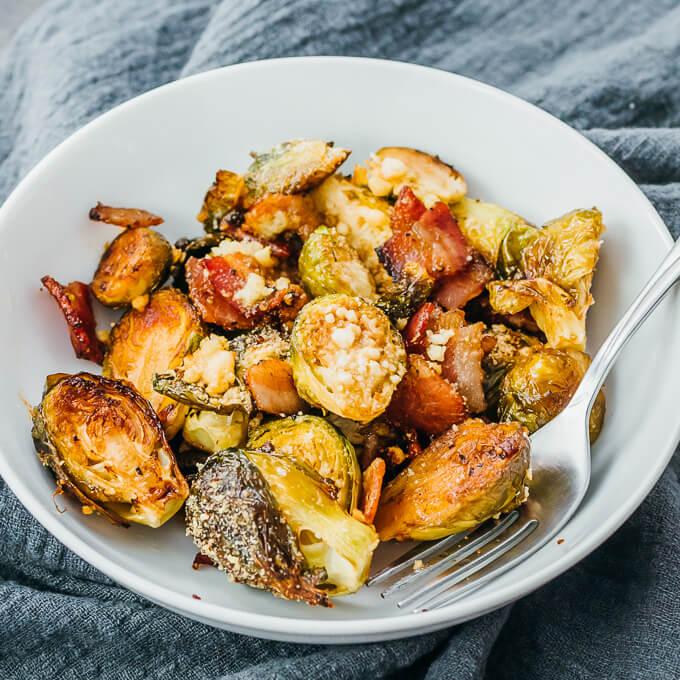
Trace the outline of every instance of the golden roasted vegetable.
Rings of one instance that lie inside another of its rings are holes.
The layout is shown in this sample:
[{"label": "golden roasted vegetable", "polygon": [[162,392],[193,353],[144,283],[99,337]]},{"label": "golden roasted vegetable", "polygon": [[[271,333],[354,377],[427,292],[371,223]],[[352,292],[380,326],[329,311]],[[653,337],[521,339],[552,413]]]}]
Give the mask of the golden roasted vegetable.
[{"label": "golden roasted vegetable", "polygon": [[192,446],[210,453],[242,445],[246,440],[248,425],[248,415],[242,410],[235,410],[228,414],[223,414],[205,410],[191,409],[187,415],[183,424],[182,435],[185,441]]},{"label": "golden roasted vegetable", "polygon": [[164,220],[160,217],[143,209],[119,208],[103,205],[100,201],[89,212],[89,218],[94,221],[98,221],[130,229],[149,227],[161,224]]},{"label": "golden roasted vegetable", "polygon": [[324,570],[310,569],[298,545],[298,541],[262,472],[240,449],[231,449],[215,453],[207,460],[194,481],[186,505],[187,530],[202,553],[227,574],[230,580],[270,591],[279,597],[304,601],[310,604],[329,606],[327,593],[317,586],[326,576]]},{"label": "golden roasted vegetable", "polygon": [[540,329],[545,333],[548,344],[553,347],[583,350],[586,342],[585,323],[587,310],[593,301],[590,292],[590,288],[599,253],[600,237],[604,229],[600,212],[594,208],[590,210],[576,210],[546,224],[521,252],[521,279],[510,281],[495,281],[488,285],[491,306],[495,311],[507,314],[514,314],[528,308]]},{"label": "golden roasted vegetable", "polygon": [[268,193],[288,194],[298,194],[314,188],[339,167],[349,155],[350,151],[334,146],[330,143],[312,139],[301,139],[279,144],[265,153],[253,153],[254,160],[245,175],[245,182],[247,190],[247,207]]},{"label": "golden roasted vegetable", "polygon": [[369,270],[362,262],[357,253],[349,244],[345,238],[335,230],[330,230],[322,225],[312,233],[305,243],[298,261],[299,273],[303,286],[310,296],[315,297],[335,293],[359,296],[371,300],[375,298],[375,283]]},{"label": "golden roasted vegetable", "polygon": [[375,525],[381,540],[435,540],[477,526],[495,515],[515,508],[526,499],[525,479],[529,465],[529,437],[518,423],[488,424],[480,420],[469,420],[459,425],[455,426],[435,440],[396,477],[383,490],[375,521]]},{"label": "golden roasted vegetable", "polygon": [[267,482],[285,518],[298,539],[300,549],[311,567],[325,570],[327,577],[322,583],[330,595],[344,595],[357,591],[368,577],[373,552],[378,543],[378,537],[373,528],[353,518],[329,495],[327,486],[306,471],[305,467],[287,457],[246,449],[245,454],[258,468]]},{"label": "golden roasted vegetable", "polygon": [[303,241],[323,222],[322,217],[316,209],[313,201],[309,195],[294,194],[267,194],[259,200],[244,214],[244,230],[264,239],[272,239],[285,232],[291,232],[297,234]]},{"label": "golden roasted vegetable", "polygon": [[507,233],[513,228],[530,226],[523,218],[499,206],[476,199],[464,198],[457,203],[451,206],[451,211],[470,246],[483,255],[490,265],[495,266],[500,246]]},{"label": "golden roasted vegetable", "polygon": [[224,170],[219,170],[216,174],[215,180],[205,195],[203,206],[196,219],[204,224],[205,231],[214,232],[219,230],[221,221],[228,213],[237,208],[240,204],[245,192],[245,182],[243,176]]},{"label": "golden roasted vegetable", "polygon": [[360,489],[361,473],[353,446],[330,424],[322,418],[311,415],[304,415],[270,421],[256,429],[248,439],[248,448],[274,452],[305,463],[313,469],[322,477],[331,481],[337,489],[337,500],[341,507],[351,513],[357,506]]},{"label": "golden roasted vegetable", "polygon": [[527,224],[519,224],[510,228],[501,242],[496,263],[496,268],[499,278],[504,279],[519,279],[524,278],[524,269],[523,256],[525,249],[539,236],[540,231],[531,225]]},{"label": "golden roasted vegetable", "polygon": [[94,295],[101,303],[109,307],[117,308],[129,305],[137,298],[150,293],[163,283],[167,277],[172,260],[172,248],[165,238],[151,228],[141,227],[122,231],[111,243],[103,254],[93,278],[91,288]]},{"label": "golden roasted vegetable", "polygon": [[326,224],[330,227],[335,227],[339,233],[345,237],[350,245],[356,250],[361,260],[371,273],[378,287],[390,284],[390,277],[381,264],[375,251],[387,241],[392,234],[390,225],[391,205],[385,200],[377,197],[362,187],[358,186],[338,175],[332,175],[311,193],[317,209],[324,215]]},{"label": "golden roasted vegetable", "polygon": [[[499,386],[498,416],[501,421],[517,421],[526,427],[530,432],[534,432],[560,413],[568,404],[590,364],[590,359],[587,354],[576,350],[562,349],[535,346],[520,350]],[[590,418],[591,441],[595,442],[603,423],[605,406],[603,393],[601,390]]]},{"label": "golden roasted vegetable", "polygon": [[366,186],[377,196],[397,196],[404,185],[409,185],[421,201],[429,208],[437,202],[454,203],[460,200],[466,194],[466,183],[462,175],[451,166],[443,162],[437,157],[421,151],[405,147],[385,147],[374,153],[366,163],[366,167],[355,166],[353,181]]},{"label": "golden roasted vegetable", "polygon": [[407,319],[422,305],[432,292],[434,281],[420,264],[413,262],[408,262],[402,270],[398,279],[393,286],[377,299],[375,303],[389,318],[395,322],[402,319]]},{"label": "golden roasted vegetable", "polygon": [[376,307],[356,297],[336,294],[317,298],[303,307],[296,319],[291,336],[291,360],[296,390],[307,401],[338,415],[365,423],[372,420],[385,411],[397,385],[406,371],[406,356],[401,336],[391,325],[386,315]]},{"label": "golden roasted vegetable", "polygon": [[161,419],[168,437],[172,438],[181,428],[189,407],[153,390],[153,374],[176,368],[182,363],[185,355],[197,347],[205,331],[196,311],[186,296],[174,289],[165,288],[157,291],[151,295],[148,305],[141,311],[131,309],[123,315],[111,332],[109,349],[103,364],[103,372],[106,377],[129,380],[150,403]]},{"label": "golden roasted vegetable", "polygon": [[128,383],[86,373],[49,376],[45,393],[33,416],[33,437],[40,460],[54,471],[59,489],[71,492],[82,504],[84,513],[98,512],[114,523],[126,525],[130,521],[156,528],[169,519],[182,505],[188,494],[188,485],[181,474],[158,417],[144,398]]}]

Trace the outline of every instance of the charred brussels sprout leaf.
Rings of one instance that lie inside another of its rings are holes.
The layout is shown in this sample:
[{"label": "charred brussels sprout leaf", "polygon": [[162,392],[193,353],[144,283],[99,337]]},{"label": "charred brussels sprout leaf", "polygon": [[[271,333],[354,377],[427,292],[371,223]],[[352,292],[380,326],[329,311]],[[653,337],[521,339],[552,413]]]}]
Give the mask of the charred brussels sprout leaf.
[{"label": "charred brussels sprout leaf", "polygon": [[167,435],[170,439],[181,429],[188,407],[153,390],[153,374],[177,368],[182,362],[185,355],[195,349],[204,333],[203,326],[197,313],[186,296],[174,289],[165,288],[153,293],[147,306],[141,311],[131,309],[123,315],[111,332],[109,350],[104,360],[103,373],[108,377],[128,380],[148,400],[162,421]]},{"label": "charred brussels sprout leaf", "polygon": [[305,470],[305,466],[287,457],[248,449],[245,453],[258,468],[267,482],[280,509],[297,538],[300,549],[311,567],[324,570],[327,576],[323,584],[331,595],[342,595],[356,592],[367,579],[373,552],[379,540],[373,528],[353,518],[328,493],[326,485]]},{"label": "charred brussels sprout leaf", "polygon": [[315,605],[328,605],[327,593],[317,586],[325,577],[324,571],[309,569],[296,538],[262,472],[240,449],[230,449],[212,455],[201,470],[193,484],[186,506],[187,530],[203,554],[207,556],[235,582],[268,590],[281,598],[299,600]]},{"label": "charred brussels sprout leaf", "polygon": [[248,200],[251,204],[267,193],[294,194],[301,193],[313,188],[334,172],[344,161],[350,152],[342,148],[334,147],[332,143],[311,139],[301,139],[279,144],[266,152],[253,154],[254,160],[244,177],[248,193]]},{"label": "charred brussels sprout leaf", "polygon": [[248,447],[252,449],[262,448],[266,451],[271,446],[275,452],[307,464],[325,479],[331,480],[338,490],[337,499],[342,508],[350,512],[357,507],[361,474],[354,449],[350,442],[331,425],[322,418],[310,415],[275,420],[257,428],[248,439]]},{"label": "charred brussels sprout leaf", "polygon": [[41,404],[35,409],[33,421],[33,436],[40,460],[54,472],[59,488],[72,492],[86,510],[99,512],[115,523],[135,522],[152,527],[159,527],[181,507],[188,494],[188,487],[179,470],[158,418],[148,403],[130,384],[85,373],[62,376],[49,380]]},{"label": "charred brussels sprout leaf", "polygon": [[215,181],[206,193],[201,210],[197,216],[197,220],[203,223],[206,231],[211,232],[219,231],[220,222],[225,215],[239,206],[245,191],[245,184],[243,176],[224,170],[219,170],[216,174]]},{"label": "charred brussels sprout leaf", "polygon": [[304,289],[313,297],[336,293],[359,296],[371,300],[375,295],[375,283],[370,272],[344,237],[335,231],[323,226],[315,230],[305,242],[299,258],[299,273]]},{"label": "charred brussels sprout leaf", "polygon": [[164,220],[161,217],[142,209],[111,207],[98,202],[89,212],[89,218],[94,221],[98,221],[130,229],[149,227],[161,224]]},{"label": "charred brussels sprout leaf", "polygon": [[162,284],[167,277],[172,260],[172,248],[165,238],[152,229],[142,227],[122,231],[109,246],[103,255],[95,273],[91,286],[93,294],[105,306],[116,308],[128,305],[136,298],[148,294]]},{"label": "charred brussels sprout leaf", "polygon": [[383,490],[375,522],[381,540],[435,540],[477,526],[500,512],[507,512],[520,504],[526,499],[525,480],[529,464],[529,440],[523,428],[517,423],[487,424],[480,420],[469,420],[438,437],[396,477]]},{"label": "charred brussels sprout leaf", "polygon": [[187,443],[203,451],[210,453],[233,447],[237,447],[244,443],[247,434],[248,424],[248,416],[243,410],[237,410],[225,415],[210,411],[191,409],[187,415],[183,425],[182,436]]},{"label": "charred brussels sprout leaf", "polygon": [[385,292],[375,303],[388,317],[394,321],[401,319],[408,319],[428,298],[434,286],[434,281],[420,264],[413,262],[408,262],[403,269],[400,276],[389,291]]},{"label": "charred brussels sprout leaf", "polygon": [[449,203],[456,203],[466,194],[466,182],[460,173],[451,166],[443,162],[437,157],[421,151],[404,147],[384,147],[377,152],[365,163],[366,167],[356,166],[354,171],[353,180],[359,184],[364,184],[377,196],[397,196],[404,185],[409,185],[421,201],[429,208],[438,201]]},{"label": "charred brussels sprout leaf", "polygon": [[376,307],[358,298],[344,295],[328,295],[314,300],[303,307],[296,319],[291,336],[291,360],[295,385],[299,394],[309,402],[338,415],[364,423],[369,422],[385,411],[397,385],[406,371],[406,356],[401,336],[391,325],[386,315]]},{"label": "charred brussels sprout leaf", "polygon": [[[590,363],[588,355],[577,350],[559,349],[544,347],[532,347],[521,351],[500,385],[500,393],[498,414],[501,421],[517,421],[526,427],[530,432],[534,432],[560,413],[569,403]],[[604,397],[601,391],[596,407],[591,415],[590,427],[592,442],[596,439],[603,422],[604,414]]]}]

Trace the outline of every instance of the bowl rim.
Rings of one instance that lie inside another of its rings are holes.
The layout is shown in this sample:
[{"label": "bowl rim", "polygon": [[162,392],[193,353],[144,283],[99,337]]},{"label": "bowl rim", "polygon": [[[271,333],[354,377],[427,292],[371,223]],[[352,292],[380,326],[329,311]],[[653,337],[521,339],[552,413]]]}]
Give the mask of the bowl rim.
[{"label": "bowl rim", "polygon": [[[47,530],[68,548],[116,582],[164,607],[203,622],[257,636],[283,640],[299,640],[304,635],[309,643],[328,642],[337,644],[406,637],[436,630],[483,615],[530,593],[573,566],[605,541],[637,508],[663,473],[680,439],[680,420],[669,426],[666,450],[658,457],[627,502],[619,506],[571,550],[559,559],[522,580],[487,594],[483,592],[435,610],[389,617],[325,620],[318,618],[294,618],[270,614],[255,613],[198,600],[155,583],[149,578],[137,576],[98,552],[59,521],[58,517],[33,504],[33,494],[9,464],[9,457],[0,451],[0,474],[25,507]],[[167,90],[182,88],[186,82],[212,79],[225,72],[248,71],[293,66],[300,63],[357,66],[427,73],[429,77],[440,78],[445,88],[452,80],[493,96],[535,118],[538,124],[549,125],[568,135],[626,180],[631,190],[642,197],[649,219],[664,242],[670,247],[674,241],[657,211],[635,182],[603,151],[578,131],[541,108],[503,90],[468,77],[443,70],[402,61],[360,57],[305,56],[258,60],[212,69],[165,84],[131,98],[91,120],[56,146],[31,169],[13,190],[0,208],[0,234],[10,226],[4,215],[31,189],[32,181],[45,171],[83,137],[111,118],[123,115],[140,100],[148,100]]]}]

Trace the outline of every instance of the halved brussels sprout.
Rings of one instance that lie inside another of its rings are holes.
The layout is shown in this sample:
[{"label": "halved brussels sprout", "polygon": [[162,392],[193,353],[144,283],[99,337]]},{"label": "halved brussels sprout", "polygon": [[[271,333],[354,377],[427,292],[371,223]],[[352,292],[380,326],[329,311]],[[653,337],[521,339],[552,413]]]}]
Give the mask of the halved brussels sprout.
[{"label": "halved brussels sprout", "polygon": [[466,193],[466,183],[462,175],[451,166],[443,162],[437,157],[421,151],[404,147],[385,147],[376,152],[366,163],[366,168],[355,166],[353,180],[360,184],[366,184],[375,196],[397,196],[404,185],[409,185],[428,208],[438,201],[454,203],[460,200]]},{"label": "halved brussels sprout", "polygon": [[[545,347],[533,347],[520,350],[512,366],[500,384],[499,395],[498,416],[501,421],[517,421],[526,427],[530,432],[534,432],[560,413],[568,404],[590,364],[590,359],[587,354],[576,350],[556,349]],[[590,424],[591,438],[595,442],[603,423],[605,405],[602,391],[591,414]]]},{"label": "halved brussels sprout", "polygon": [[116,308],[128,305],[137,298],[151,292],[164,282],[167,277],[172,260],[172,248],[166,239],[151,228],[141,227],[122,231],[111,243],[103,254],[93,278],[91,289],[96,298],[106,306]]},{"label": "halved brussels sprout", "polygon": [[371,300],[375,297],[375,283],[370,272],[344,237],[335,230],[330,230],[322,225],[312,233],[303,246],[298,263],[300,277],[304,288],[313,297],[336,293],[359,296]]},{"label": "halved brussels sprout", "polygon": [[466,197],[450,207],[452,213],[455,218],[469,245],[482,254],[490,265],[494,266],[497,261],[498,252],[502,242],[507,233],[513,228],[530,226],[523,218],[499,206]]},{"label": "halved brussels sprout", "polygon": [[325,223],[339,232],[357,252],[360,258],[371,273],[378,287],[390,284],[391,280],[378,258],[375,250],[386,242],[392,234],[390,225],[391,205],[385,200],[377,197],[362,187],[358,186],[338,175],[334,175],[327,178],[312,194],[316,207],[325,217]]},{"label": "halved brussels sprout", "polygon": [[238,383],[235,373],[235,353],[229,349],[228,339],[212,334],[202,339],[196,351],[186,355],[180,367],[170,371],[154,374],[152,383],[155,391],[172,398],[181,403],[201,409],[213,411],[222,414],[228,414],[236,410],[242,410],[249,414],[252,409],[252,402],[248,390]]},{"label": "halved brussels sprout", "polygon": [[155,373],[178,368],[187,353],[195,349],[204,333],[203,325],[196,311],[186,296],[174,289],[166,288],[157,291],[151,295],[148,305],[141,311],[130,309],[121,318],[111,332],[109,349],[103,364],[103,374],[107,377],[129,380],[149,402],[161,419],[168,437],[172,438],[181,428],[189,407],[155,391],[153,387],[153,377]]},{"label": "halved brussels sprout", "polygon": [[187,443],[206,452],[211,453],[233,447],[237,447],[244,443],[247,435],[248,425],[248,415],[242,410],[235,410],[228,414],[222,414],[211,411],[191,409],[185,419],[182,431],[182,436]]},{"label": "halved brussels sprout", "polygon": [[334,172],[346,159],[350,151],[335,146],[331,143],[312,139],[301,139],[279,144],[265,153],[253,153],[254,160],[245,175],[245,181],[248,192],[248,202],[251,204],[267,193],[293,194],[301,193],[313,188]]},{"label": "halved brussels sprout", "polygon": [[144,398],[128,383],[86,373],[48,377],[42,403],[34,411],[32,432],[36,449],[43,464],[50,467],[55,475],[59,489],[70,491],[82,504],[84,513],[98,512],[114,523],[126,525],[130,521],[158,528],[181,507],[189,492],[188,485],[181,474],[158,417]]},{"label": "halved brussels sprout", "polygon": [[367,579],[373,552],[378,543],[378,537],[374,529],[349,515],[328,493],[325,485],[306,472],[304,466],[284,456],[246,449],[245,454],[258,468],[267,482],[285,518],[298,539],[300,549],[311,567],[325,570],[327,577],[322,583],[331,595],[343,595],[352,593],[359,589]]},{"label": "halved brussels sprout", "polygon": [[361,473],[353,446],[330,424],[322,418],[310,414],[271,421],[257,428],[249,437],[248,448],[269,451],[269,444],[275,452],[305,463],[315,470],[321,477],[331,480],[337,488],[338,492],[337,500],[341,507],[351,513],[357,506],[360,488]]},{"label": "halved brussels sprout", "polygon": [[508,511],[520,505],[526,498],[525,480],[529,464],[529,438],[519,423],[488,424],[480,420],[469,420],[454,427],[436,439],[383,489],[375,523],[381,540],[435,540],[477,526],[499,513]]},{"label": "halved brussels sprout", "polygon": [[196,219],[203,223],[206,231],[211,232],[219,231],[221,219],[231,211],[238,207],[245,192],[245,182],[242,176],[226,170],[219,170],[216,174],[215,180],[205,195],[203,206]]},{"label": "halved brussels sprout", "polygon": [[316,209],[313,201],[309,195],[294,194],[269,194],[264,196],[259,200],[244,214],[244,228],[259,237],[266,239],[273,239],[285,232],[292,232],[298,235],[304,241],[314,229],[322,224],[322,218]]},{"label": "halved brussels sprout", "polygon": [[207,460],[194,481],[185,508],[188,534],[192,536],[201,553],[210,558],[234,582],[268,590],[279,597],[304,601],[310,604],[329,606],[327,593],[317,586],[327,576],[322,569],[310,569],[298,545],[298,541],[264,475],[242,450],[230,449],[215,453]]},{"label": "halved brussels sprout", "polygon": [[309,402],[338,415],[365,423],[372,420],[385,411],[398,384],[406,371],[406,355],[400,334],[392,327],[388,318],[380,309],[358,298],[337,294],[317,298],[303,307],[295,321],[291,339],[291,360],[295,385],[299,394]]}]

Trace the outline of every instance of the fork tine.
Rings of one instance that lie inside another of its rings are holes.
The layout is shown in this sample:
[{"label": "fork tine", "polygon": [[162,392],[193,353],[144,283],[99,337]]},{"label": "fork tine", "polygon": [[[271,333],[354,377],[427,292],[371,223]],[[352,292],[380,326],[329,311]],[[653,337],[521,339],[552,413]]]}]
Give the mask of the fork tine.
[{"label": "fork tine", "polygon": [[414,581],[429,576],[434,576],[453,566],[492,541],[509,527],[518,519],[519,515],[518,511],[512,511],[498,523],[470,542],[438,561],[425,568],[409,573],[384,590],[380,595],[384,598],[397,591],[402,589]]},{"label": "fork tine", "polygon": [[452,535],[440,540],[426,548],[421,545],[417,545],[408,552],[395,559],[391,563],[367,580],[367,586],[371,586],[384,581],[395,575],[414,564],[418,560],[424,560],[428,558],[439,554],[448,548],[456,545],[469,535],[474,529],[469,530]]},{"label": "fork tine", "polygon": [[491,563],[514,547],[530,534],[539,525],[537,520],[531,519],[510,536],[466,565],[443,578],[433,582],[424,588],[413,593],[396,604],[400,608],[419,603],[413,611],[415,613],[423,611],[429,607],[425,606],[438,600],[440,595],[444,594],[448,589],[472,575]]}]

